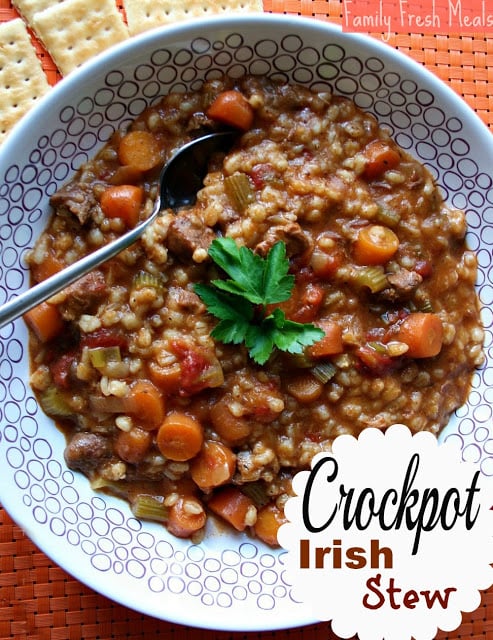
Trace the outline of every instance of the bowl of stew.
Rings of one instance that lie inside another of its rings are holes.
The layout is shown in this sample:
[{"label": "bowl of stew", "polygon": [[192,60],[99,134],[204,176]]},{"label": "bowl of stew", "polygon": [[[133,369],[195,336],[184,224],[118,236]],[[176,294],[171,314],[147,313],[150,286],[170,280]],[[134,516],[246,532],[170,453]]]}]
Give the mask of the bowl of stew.
[{"label": "bowl of stew", "polygon": [[491,134],[465,104],[431,74],[391,48],[363,36],[345,34],[332,24],[281,15],[210,19],[149,32],[112,49],[66,77],[17,126],[0,150],[0,299],[2,303],[121,234],[149,215],[157,195],[160,169],[178,148],[204,133],[233,128],[237,134],[230,149],[214,154],[195,203],[175,211],[167,208],[134,245],[0,331],[1,503],[47,555],[82,581],[116,601],[158,618],[209,628],[243,630],[284,628],[312,621],[304,605],[293,599],[276,536],[294,475],[339,435],[404,423],[415,433],[424,429],[456,443],[462,457],[493,475],[488,352],[491,328],[492,161]]}]

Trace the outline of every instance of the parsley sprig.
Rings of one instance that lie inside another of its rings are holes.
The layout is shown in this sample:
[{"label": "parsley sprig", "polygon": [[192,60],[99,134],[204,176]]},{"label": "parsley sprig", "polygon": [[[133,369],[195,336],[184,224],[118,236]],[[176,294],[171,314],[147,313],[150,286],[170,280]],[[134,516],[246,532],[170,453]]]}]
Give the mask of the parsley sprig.
[{"label": "parsley sprig", "polygon": [[324,335],[323,331],[311,324],[298,323],[287,319],[284,312],[279,308],[275,308],[271,313],[267,313],[267,306],[288,300],[294,287],[294,276],[289,273],[289,262],[286,256],[286,245],[282,242],[277,242],[269,251],[265,259],[242,245],[238,246],[232,238],[218,238],[213,241],[209,250],[209,255],[218,266],[228,275],[230,279],[217,279],[208,284],[196,284],[195,290],[211,314],[218,318],[219,322],[211,333],[212,337],[226,344],[245,344],[252,359],[261,366],[267,361],[274,348],[296,354],[302,352],[304,348],[321,339]]}]

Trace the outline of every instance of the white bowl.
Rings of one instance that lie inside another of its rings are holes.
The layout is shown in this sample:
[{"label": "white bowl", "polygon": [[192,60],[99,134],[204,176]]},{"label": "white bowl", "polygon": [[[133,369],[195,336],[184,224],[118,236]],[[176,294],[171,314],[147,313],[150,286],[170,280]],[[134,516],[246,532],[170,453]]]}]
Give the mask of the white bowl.
[{"label": "white bowl", "polygon": [[[493,280],[491,257],[493,245],[493,145],[489,131],[459,97],[422,67],[391,48],[365,36],[343,34],[338,27],[319,21],[266,14],[196,21],[147,33],[108,51],[62,80],[16,127],[0,150],[0,304],[28,287],[29,277],[23,258],[46,223],[49,212],[49,196],[106,142],[115,128],[125,126],[160,95],[171,90],[198,88],[202,80],[226,72],[236,77],[245,73],[264,74],[349,96],[362,108],[371,112],[391,131],[398,143],[429,167],[450,204],[467,211],[470,247],[477,251],[479,260],[478,292],[484,307],[487,365],[475,373],[468,403],[455,414],[442,437],[455,440],[464,460],[474,461],[485,475],[493,475],[493,437],[490,430],[493,372],[491,363]],[[123,502],[92,492],[86,478],[67,469],[63,461],[64,437],[39,408],[28,383],[27,331],[21,319],[0,330],[0,500],[14,519],[48,556],[70,573],[99,592],[131,608],[162,619],[207,628],[249,631],[291,627],[314,622],[306,606],[293,600],[284,572],[283,551],[273,550],[245,536],[211,535],[199,546],[171,537],[162,526],[137,521]]]}]

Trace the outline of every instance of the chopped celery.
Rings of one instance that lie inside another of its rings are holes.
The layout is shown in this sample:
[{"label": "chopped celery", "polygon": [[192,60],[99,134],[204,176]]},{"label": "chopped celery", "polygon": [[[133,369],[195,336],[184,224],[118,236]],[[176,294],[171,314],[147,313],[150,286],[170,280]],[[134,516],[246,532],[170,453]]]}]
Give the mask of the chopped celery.
[{"label": "chopped celery", "polygon": [[44,391],[40,398],[40,403],[44,411],[49,415],[63,417],[73,416],[74,412],[63,393],[57,387],[53,386]]},{"label": "chopped celery", "polygon": [[380,342],[373,341],[368,343],[368,345],[378,353],[381,354],[386,354],[387,350],[386,345]]},{"label": "chopped celery", "polygon": [[323,384],[326,384],[335,374],[337,369],[332,363],[328,362],[318,364],[311,369],[311,373]]},{"label": "chopped celery", "polygon": [[232,202],[235,209],[240,213],[244,211],[248,205],[254,201],[255,197],[254,189],[247,174],[238,172],[230,176],[227,176],[224,180],[224,187],[226,193]]},{"label": "chopped celery", "polygon": [[105,367],[108,363],[113,362],[121,362],[121,354],[119,346],[110,346],[108,347],[98,347],[92,348],[88,351],[91,363],[95,368],[101,368]]},{"label": "chopped celery", "polygon": [[153,520],[160,522],[165,522],[168,518],[169,509],[164,503],[165,500],[163,496],[146,494],[139,494],[135,496],[131,502],[131,509],[134,516],[139,519]]},{"label": "chopped celery", "polygon": [[432,303],[430,299],[427,299],[420,303],[420,309],[422,312],[429,313],[433,313],[434,309]]},{"label": "chopped celery", "polygon": [[357,269],[354,276],[354,281],[360,286],[368,287],[372,293],[377,293],[385,289],[388,283],[383,267],[380,265],[374,266],[362,267]]},{"label": "chopped celery", "polygon": [[91,478],[90,483],[91,489],[96,491],[106,489],[113,494],[117,495],[126,496],[126,493],[122,491],[122,489],[118,483],[114,481],[111,481],[99,475],[96,475]]},{"label": "chopped celery", "polygon": [[140,271],[133,277],[132,287],[137,290],[149,287],[161,291],[164,285],[163,280],[159,275],[156,275],[146,271]]},{"label": "chopped celery", "polygon": [[417,310],[426,313],[432,313],[434,310],[433,305],[431,299],[427,294],[423,293],[421,295],[417,293],[415,297],[416,301]]}]

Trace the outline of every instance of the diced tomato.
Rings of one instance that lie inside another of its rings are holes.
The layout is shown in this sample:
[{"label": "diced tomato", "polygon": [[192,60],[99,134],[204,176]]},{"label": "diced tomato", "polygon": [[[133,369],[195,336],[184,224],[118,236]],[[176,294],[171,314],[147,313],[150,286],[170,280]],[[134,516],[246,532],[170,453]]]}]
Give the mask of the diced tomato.
[{"label": "diced tomato", "polygon": [[314,321],[319,315],[319,311],[324,299],[325,293],[323,287],[318,284],[312,269],[308,267],[300,269],[296,274],[295,285],[292,293],[289,299],[284,302],[267,306],[267,313],[271,313],[276,308],[282,309],[289,320],[304,323],[309,323]]},{"label": "diced tomato", "polygon": [[342,249],[337,249],[329,253],[315,249],[312,254],[310,264],[314,271],[315,275],[323,279],[329,279],[333,277],[344,262],[344,255]]},{"label": "diced tomato", "polygon": [[320,443],[323,441],[324,437],[320,432],[314,431],[308,431],[304,433],[304,437],[305,439],[315,443]]},{"label": "diced tomato", "polygon": [[[396,310],[390,310],[385,312],[381,317],[382,321],[384,322],[386,326],[392,329],[392,325],[393,325],[400,320],[404,319],[409,313],[406,309],[398,309]],[[388,339],[392,339],[392,334],[388,335]],[[368,337],[369,342],[374,339],[372,338]],[[387,341],[386,339],[382,339],[383,342]]]},{"label": "diced tomato", "polygon": [[77,360],[78,351],[73,350],[68,353],[62,355],[52,362],[49,368],[55,385],[60,388],[69,388],[71,379],[72,368]]},{"label": "diced tomato", "polygon": [[433,271],[433,267],[431,262],[426,260],[422,260],[417,262],[415,267],[415,271],[424,278],[430,277]]},{"label": "diced tomato", "polygon": [[312,268],[308,266],[300,269],[296,271],[295,276],[295,281],[296,287],[302,288],[307,285],[316,283],[318,280]]},{"label": "diced tomato", "polygon": [[318,317],[320,308],[324,298],[324,290],[321,286],[311,283],[309,283],[299,297],[300,306],[291,315],[290,319],[297,322],[306,323],[312,322]]},{"label": "diced tomato", "polygon": [[179,394],[185,396],[194,394],[206,388],[219,386],[224,380],[221,366],[215,357],[210,353],[194,345],[182,340],[174,340],[170,345],[172,352],[176,355],[179,360],[181,371],[180,385]]},{"label": "diced tomato", "polygon": [[181,378],[182,386],[186,389],[193,387],[199,377],[204,372],[208,365],[208,362],[202,354],[196,351],[190,350],[183,354],[181,361],[182,378]]},{"label": "diced tomato", "polygon": [[127,339],[121,332],[108,328],[101,328],[90,333],[84,334],[81,338],[81,346],[90,348],[103,347],[110,347],[112,346],[127,347]]},{"label": "diced tomato", "polygon": [[357,355],[360,361],[368,371],[377,376],[384,375],[395,369],[396,365],[398,364],[398,360],[389,356],[384,353],[382,353],[369,344],[367,344],[360,347],[356,352]]},{"label": "diced tomato", "polygon": [[261,163],[254,166],[249,173],[249,175],[256,190],[260,190],[267,184],[273,180],[276,176],[275,169],[271,164],[267,163]]}]

